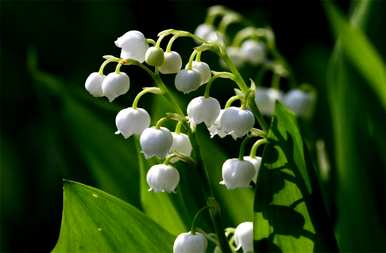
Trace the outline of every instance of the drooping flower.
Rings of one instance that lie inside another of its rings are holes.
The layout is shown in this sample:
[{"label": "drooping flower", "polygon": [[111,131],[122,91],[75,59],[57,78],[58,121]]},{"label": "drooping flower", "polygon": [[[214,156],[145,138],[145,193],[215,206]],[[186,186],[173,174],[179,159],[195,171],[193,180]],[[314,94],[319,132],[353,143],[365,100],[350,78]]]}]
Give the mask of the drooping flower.
[{"label": "drooping flower", "polygon": [[292,90],[291,90],[284,96],[283,101],[285,105],[295,112],[296,115],[300,117],[308,118],[312,116],[313,106],[313,96],[309,93],[303,91],[299,89],[294,89]]},{"label": "drooping flower", "polygon": [[160,192],[175,192],[175,189],[179,183],[180,177],[178,170],[174,167],[170,165],[162,164],[158,164],[152,166],[147,173],[146,177],[147,181],[148,184],[150,188],[149,191]]},{"label": "drooping flower", "polygon": [[110,102],[111,102],[116,98],[121,95],[127,93],[130,87],[130,80],[127,74],[123,72],[118,73],[114,72],[107,74],[102,83],[102,87],[103,95],[107,97],[109,101]]},{"label": "drooping flower", "polygon": [[182,92],[186,94],[198,89],[201,83],[201,78],[200,73],[194,70],[186,70],[184,69],[177,73],[176,77],[175,78],[175,86],[177,90]]},{"label": "drooping flower", "polygon": [[145,59],[145,55],[148,48],[149,47],[145,37],[141,32],[134,30],[132,30],[127,32],[116,40],[115,43],[116,46],[122,49],[121,52],[120,57],[124,59],[133,59],[143,63]]},{"label": "drooping flower", "polygon": [[190,232],[186,232],[188,233],[182,233],[178,235],[174,243],[173,248],[173,253],[205,253],[207,249],[207,244],[208,244],[207,240],[204,235],[198,232],[194,234]]},{"label": "drooping flower", "polygon": [[253,158],[250,156],[244,156],[243,158],[244,160],[249,162],[252,163],[255,169],[255,175],[254,175],[252,180],[255,184],[256,183],[258,175],[260,169],[261,163],[262,158],[258,156],[257,156]]},{"label": "drooping flower", "polygon": [[187,107],[187,112],[190,124],[191,124],[192,128],[201,123],[205,123],[206,126],[209,127],[214,123],[217,118],[219,114],[221,109],[220,104],[217,99],[211,97],[207,97],[201,96],[197,97],[190,101]]},{"label": "drooping flower", "polygon": [[225,133],[231,135],[235,139],[242,137],[245,135],[253,128],[255,120],[252,112],[248,110],[243,109],[236,107],[230,107],[225,109],[220,119],[220,123],[221,127]]},{"label": "drooping flower", "polygon": [[92,96],[97,97],[103,97],[102,85],[103,79],[104,81],[105,76],[100,74],[97,72],[92,72],[87,78],[85,83],[85,87],[86,89]]},{"label": "drooping flower", "polygon": [[168,129],[163,127],[159,128],[152,127],[150,128],[146,128],[142,133],[140,137],[140,144],[143,152],[146,159],[156,156],[162,159],[166,157],[169,152],[173,142],[173,138],[172,135]]},{"label": "drooping flower", "polygon": [[130,107],[122,110],[117,114],[115,122],[118,130],[117,130],[116,134],[123,134],[124,138],[128,138],[132,135],[140,135],[144,129],[148,128],[150,124],[150,117],[147,111],[141,108],[134,108]]},{"label": "drooping flower", "polygon": [[256,65],[261,63],[265,61],[266,57],[266,51],[265,46],[263,43],[253,40],[246,40],[246,42],[245,40],[241,46],[240,51],[240,52],[244,59],[252,64]]},{"label": "drooping flower", "polygon": [[227,189],[246,188],[250,187],[250,182],[252,181],[256,171],[252,163],[248,161],[242,160],[235,158],[226,160],[223,164],[222,169],[222,174],[223,180],[219,183],[225,185]]},{"label": "drooping flower", "polygon": [[238,225],[235,230],[234,237],[235,242],[238,251],[241,247],[243,251],[243,252],[247,253],[248,252],[253,252],[253,222],[243,222]]},{"label": "drooping flower", "polygon": [[182,60],[180,55],[176,52],[175,51],[171,51],[169,52],[165,52],[164,55],[165,60],[163,64],[159,67],[159,71],[163,74],[174,74],[179,72],[181,68],[182,64]]},{"label": "drooping flower", "polygon": [[211,71],[208,64],[204,62],[198,61],[193,61],[192,64],[192,69],[196,71],[200,74],[201,80],[201,85],[207,83],[209,80],[211,76]]},{"label": "drooping flower", "polygon": [[183,133],[178,133],[172,132],[173,140],[173,142],[170,152],[177,152],[189,157],[191,154],[192,150],[192,146],[190,141],[188,135],[187,135]]},{"label": "drooping flower", "polygon": [[256,105],[263,114],[268,116],[273,114],[275,107],[276,100],[277,101],[281,101],[283,96],[282,92],[279,89],[261,87],[257,87],[255,93],[255,101]]}]

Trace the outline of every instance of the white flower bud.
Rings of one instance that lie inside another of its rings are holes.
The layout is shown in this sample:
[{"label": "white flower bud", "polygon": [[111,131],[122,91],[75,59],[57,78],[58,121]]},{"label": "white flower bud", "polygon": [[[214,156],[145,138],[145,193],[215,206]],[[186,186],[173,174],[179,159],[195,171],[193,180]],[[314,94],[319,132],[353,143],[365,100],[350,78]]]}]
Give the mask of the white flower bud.
[{"label": "white flower bud", "polygon": [[117,114],[115,122],[118,130],[117,130],[116,134],[123,134],[124,138],[128,138],[132,135],[140,135],[144,129],[148,128],[150,124],[150,117],[147,111],[141,108],[135,109],[130,107],[122,110]]},{"label": "white flower bud", "polygon": [[214,123],[217,118],[219,114],[221,109],[220,104],[217,99],[210,97],[206,98],[203,96],[199,96],[201,97],[197,97],[190,101],[187,107],[187,113],[191,126],[194,127],[199,124],[204,122],[206,126],[209,127]]},{"label": "white flower bud", "polygon": [[181,57],[178,53],[174,51],[169,51],[171,52],[165,52],[164,55],[165,60],[163,64],[159,67],[159,71],[163,74],[171,74],[178,73],[180,70],[182,65],[182,61]]},{"label": "white flower bud", "polygon": [[284,96],[283,101],[285,105],[293,111],[294,111],[296,115],[300,117],[309,118],[312,116],[313,106],[313,99],[312,95],[301,90],[297,89],[292,89],[294,90],[291,90]]},{"label": "white flower bud", "polygon": [[209,132],[212,139],[215,135],[217,135],[221,138],[224,138],[227,134],[224,130],[221,124],[221,118],[224,111],[225,110],[221,109],[219,114],[217,118],[212,125],[208,127]]},{"label": "white flower bud", "polygon": [[255,174],[255,170],[253,164],[247,161],[242,160],[235,158],[226,160],[222,166],[222,174],[223,180],[219,183],[225,185],[227,189],[244,188],[248,188],[251,181],[252,181]]},{"label": "white flower bud", "polygon": [[255,96],[255,101],[256,105],[262,113],[262,114],[267,115],[272,115],[274,111],[276,101],[278,101],[282,100],[283,95],[281,91],[276,89],[270,88],[261,87],[257,87],[256,89]]},{"label": "white flower bud", "polygon": [[241,247],[243,251],[244,252],[252,252],[254,251],[253,246],[253,222],[243,222],[238,225],[235,230],[234,237],[235,243],[238,251]]},{"label": "white flower bud", "polygon": [[182,154],[189,157],[192,152],[192,144],[190,143],[189,136],[185,135],[187,134],[179,133],[173,133],[175,132],[172,133],[173,139],[173,143],[171,148],[170,149],[170,153],[175,152],[181,153]]},{"label": "white flower bud", "polygon": [[207,83],[211,77],[211,71],[208,64],[204,62],[193,61],[192,64],[192,69],[196,71],[200,74],[201,80],[201,85]]},{"label": "white flower bud", "polygon": [[147,181],[148,184],[150,188],[149,191],[160,192],[175,192],[175,189],[179,183],[180,177],[178,170],[172,166],[164,164],[159,164],[152,166],[147,173],[146,177]]},{"label": "white flower bud", "polygon": [[173,143],[173,139],[172,135],[168,129],[163,127],[159,129],[153,127],[151,128],[146,128],[142,133],[140,137],[140,144],[143,152],[146,159],[156,156],[162,159],[168,154]]},{"label": "white flower bud", "polygon": [[153,47],[149,47],[146,52],[145,57],[145,62],[150,65],[153,66],[161,66],[165,61],[164,53],[162,49],[161,48]]},{"label": "white flower bud", "polygon": [[110,102],[111,102],[117,97],[124,94],[129,90],[130,86],[130,80],[127,74],[123,72],[119,73],[120,74],[113,72],[107,75],[104,79],[102,83],[102,87],[103,95],[107,97],[109,101]]},{"label": "white flower bud", "polygon": [[257,156],[254,158],[253,158],[250,156],[244,156],[243,158],[244,160],[249,162],[252,163],[255,169],[255,175],[254,175],[252,180],[255,184],[256,183],[258,174],[260,169],[261,163],[262,158]]},{"label": "white flower bud", "polygon": [[203,234],[196,232],[193,235],[190,231],[186,233],[182,233],[178,235],[174,243],[173,248],[173,253],[205,253],[207,249],[207,244],[208,244],[207,240]]},{"label": "white flower bud", "polygon": [[205,40],[208,40],[209,35],[213,32],[215,32],[213,26],[206,24],[201,24],[196,28],[195,32],[195,36],[196,35],[201,38]]},{"label": "white flower bud", "polygon": [[145,55],[148,48],[149,47],[145,37],[142,33],[138,31],[132,30],[133,31],[129,31],[115,41],[115,45],[120,48],[122,49],[121,52],[120,57],[126,59],[133,59],[138,61],[142,63],[145,59]]},{"label": "white flower bud", "polygon": [[265,61],[266,55],[265,45],[261,42],[260,42],[253,40],[246,40],[241,46],[240,51],[243,56],[244,59],[249,62],[255,65],[261,63]]},{"label": "white flower bud", "polygon": [[248,110],[244,110],[240,108],[234,107],[230,107],[225,109],[222,115],[220,120],[220,124],[225,133],[229,134],[235,139],[242,137],[248,133],[253,127],[255,122],[254,116],[252,112]]},{"label": "white flower bud", "polygon": [[102,83],[105,77],[104,75],[100,75],[98,72],[92,72],[87,78],[85,83],[85,87],[86,89],[92,96],[97,97],[102,97],[103,95],[102,87]]},{"label": "white flower bud", "polygon": [[178,72],[175,78],[175,86],[177,90],[182,92],[185,93],[189,93],[199,88],[199,87],[201,83],[201,78],[200,73],[194,70],[180,70],[182,71]]}]

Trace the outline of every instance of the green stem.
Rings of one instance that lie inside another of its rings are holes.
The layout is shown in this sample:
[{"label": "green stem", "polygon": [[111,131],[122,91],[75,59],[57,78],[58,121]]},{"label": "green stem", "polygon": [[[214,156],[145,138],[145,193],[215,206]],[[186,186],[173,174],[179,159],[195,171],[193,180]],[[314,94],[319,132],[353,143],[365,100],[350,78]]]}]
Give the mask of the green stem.
[{"label": "green stem", "polygon": [[225,109],[229,108],[232,104],[234,102],[238,100],[242,100],[242,99],[239,95],[235,95],[235,96],[230,97],[227,101],[224,108]]},{"label": "green stem", "polygon": [[103,72],[104,69],[107,65],[108,64],[112,62],[116,62],[117,60],[118,59],[110,58],[108,59],[106,59],[101,65],[98,72],[100,75],[104,75]]},{"label": "green stem", "polygon": [[170,119],[167,117],[163,117],[161,118],[157,121],[157,122],[155,126],[157,129],[160,129],[163,123],[167,121],[168,120]]},{"label": "green stem", "polygon": [[249,136],[248,134],[243,140],[240,146],[240,149],[238,158],[239,160],[243,160],[244,154],[245,152],[246,146],[248,142],[251,138],[250,134]]},{"label": "green stem", "polygon": [[190,56],[189,61],[186,67],[187,70],[192,70],[192,65],[195,57],[197,53],[197,51],[195,48]]},{"label": "green stem", "polygon": [[225,78],[232,79],[233,81],[234,77],[233,74],[228,72],[218,72],[212,71],[213,75],[208,82],[205,89],[204,96],[204,97],[208,98],[209,96],[211,86],[214,80],[218,78]]},{"label": "green stem", "polygon": [[184,122],[182,121],[178,121],[178,123],[176,125],[175,129],[175,133],[179,134],[181,132],[181,128]]},{"label": "green stem", "polygon": [[191,233],[194,235],[196,231],[196,224],[200,214],[204,211],[210,208],[209,206],[204,206],[206,207],[202,207],[199,211],[198,210],[194,217],[192,222],[191,229]]},{"label": "green stem", "polygon": [[137,106],[140,99],[143,95],[147,93],[158,94],[162,94],[162,92],[160,88],[154,87],[147,87],[142,90],[142,91],[137,94],[132,104],[132,108],[137,109]]},{"label": "green stem", "polygon": [[255,142],[252,147],[250,151],[250,157],[255,158],[256,156],[257,150],[262,144],[266,144],[267,142],[268,141],[264,138],[265,139],[260,139]]},{"label": "green stem", "polygon": [[120,69],[123,64],[124,63],[120,62],[116,65],[115,72],[116,74],[120,74]]},{"label": "green stem", "polygon": [[172,46],[175,41],[179,36],[180,35],[176,34],[172,36],[172,37],[169,41],[167,45],[166,52],[170,52],[172,48]]}]

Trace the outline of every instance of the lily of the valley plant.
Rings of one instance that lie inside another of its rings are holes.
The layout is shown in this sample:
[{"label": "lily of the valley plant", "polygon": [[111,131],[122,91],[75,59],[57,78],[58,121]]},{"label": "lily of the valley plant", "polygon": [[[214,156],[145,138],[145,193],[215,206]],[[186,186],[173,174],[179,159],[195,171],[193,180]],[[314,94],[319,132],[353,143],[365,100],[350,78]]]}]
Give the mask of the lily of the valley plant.
[{"label": "lily of the valley plant", "polygon": [[[115,45],[121,49],[120,56],[105,55],[98,72],[90,73],[84,86],[93,97],[106,97],[109,102],[113,102],[116,98],[130,91],[130,76],[122,70],[124,66],[135,65],[148,73],[153,81],[152,86],[143,87],[142,91],[137,94],[131,105],[117,112],[115,121],[117,129],[116,133],[125,138],[132,138],[136,136],[145,158],[149,159],[155,157],[159,159],[159,163],[148,168],[146,179],[150,190],[156,194],[163,192],[173,194],[180,184],[184,184],[180,177],[177,161],[197,163],[197,169],[203,171],[201,180],[208,186],[206,192],[207,205],[198,210],[190,230],[177,236],[173,248],[174,253],[206,253],[209,243],[214,243],[215,252],[235,252],[239,250],[246,252],[253,252],[253,224],[250,220],[239,224],[234,224],[236,228],[220,228],[217,232],[198,229],[199,217],[203,212],[209,211],[214,228],[219,226],[216,222],[220,207],[213,194],[205,168],[202,163],[195,135],[197,125],[202,124],[208,129],[208,134],[212,137],[217,135],[221,138],[231,136],[234,140],[243,139],[239,154],[226,160],[221,167],[212,169],[222,169],[222,176],[217,182],[230,191],[234,189],[254,187],[259,173],[261,158],[256,154],[259,146],[266,144],[267,118],[272,115],[277,100],[282,101],[300,117],[311,117],[314,95],[307,86],[293,88],[285,95],[280,89],[280,79],[290,79],[291,74],[286,63],[276,48],[273,31],[269,28],[246,27],[238,32],[232,40],[227,34],[227,27],[234,23],[243,23],[243,16],[220,6],[210,8],[205,23],[198,26],[195,33],[173,29],[161,31],[156,39],[147,38],[141,31],[131,30],[116,39]],[[153,119],[154,125],[151,125],[151,115],[140,106],[141,97],[146,94],[166,97],[175,109],[158,119]],[[260,76],[268,73],[272,74],[271,87],[258,87],[240,74],[238,67],[246,63],[260,71]],[[183,108],[170,90],[171,85],[165,85],[162,75],[174,75],[174,86],[181,96],[197,90],[205,85],[204,94],[191,100],[187,108]],[[233,80],[235,93],[223,106],[216,98],[216,94],[211,93],[211,87],[223,78]],[[182,37],[189,37],[197,43],[190,54],[188,62],[184,63],[173,42]],[[215,53],[224,69],[220,70],[214,69],[204,61],[207,52]],[[104,73],[107,64],[115,64],[115,71],[111,73]],[[175,121],[175,129],[168,129],[164,124],[168,121]],[[247,154],[248,144],[252,139],[254,143]],[[218,26],[214,25],[217,19],[221,20]],[[162,47],[161,42],[167,45]]]}]

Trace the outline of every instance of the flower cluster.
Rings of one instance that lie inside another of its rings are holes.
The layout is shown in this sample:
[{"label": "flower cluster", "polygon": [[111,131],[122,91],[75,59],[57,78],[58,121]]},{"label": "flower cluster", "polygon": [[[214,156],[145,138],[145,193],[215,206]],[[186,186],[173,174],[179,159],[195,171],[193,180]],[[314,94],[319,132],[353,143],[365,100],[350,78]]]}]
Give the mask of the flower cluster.
[{"label": "flower cluster", "polygon": [[[86,90],[94,97],[106,97],[110,103],[130,90],[130,78],[125,72],[121,72],[121,67],[127,65],[135,65],[146,71],[154,81],[154,87],[145,87],[135,98],[131,106],[123,109],[117,113],[115,121],[117,129],[116,133],[126,138],[137,135],[144,158],[159,161],[148,169],[146,179],[150,191],[172,193],[176,191],[181,178],[176,163],[177,161],[192,162],[199,151],[192,148],[196,126],[204,123],[211,137],[218,136],[222,139],[230,135],[234,140],[243,139],[238,157],[225,160],[222,166],[222,180],[218,181],[228,189],[249,188],[256,183],[262,158],[256,155],[258,147],[266,143],[266,124],[263,115],[272,116],[277,99],[282,101],[299,116],[309,117],[311,113],[312,95],[297,88],[289,91],[285,96],[278,88],[279,79],[289,75],[284,61],[275,48],[272,29],[248,27],[238,32],[231,43],[226,34],[227,26],[242,20],[240,15],[221,6],[210,7],[206,23],[198,26],[194,34],[186,31],[170,29],[159,32],[157,40],[147,38],[139,31],[132,30],[117,38],[115,45],[121,50],[120,57],[107,55],[98,72],[91,73],[85,83]],[[143,108],[137,107],[141,97],[148,93],[164,96],[171,102],[176,109],[157,120],[153,126],[150,114]],[[206,232],[196,232],[193,224],[190,232],[180,234],[174,244],[174,253],[205,252],[207,247]],[[249,63],[262,72],[273,71],[272,88],[256,87],[254,81],[247,85],[237,68]],[[234,96],[230,97],[223,108],[218,100],[210,95],[210,90],[214,81],[220,78],[231,79],[237,87]],[[201,86],[205,86],[204,94],[191,100],[186,109],[182,108],[162,80],[161,75],[174,75],[174,88],[183,94],[198,90]],[[241,223],[236,229],[234,238],[237,248],[242,248],[244,252],[252,252],[252,222]],[[181,56],[178,52],[172,50],[174,41],[180,37],[190,37],[199,44],[193,50],[184,68]],[[202,54],[210,50],[219,56],[221,65],[230,71],[214,71],[208,64],[201,60]],[[105,65],[115,63],[116,67],[114,72],[104,75]],[[244,155],[245,147],[252,138],[256,139],[248,155]],[[163,125],[167,121],[176,121],[174,132]],[[223,17],[217,29],[214,25],[214,20],[218,17]],[[166,48],[162,48],[161,43],[166,37],[170,37]]]}]

